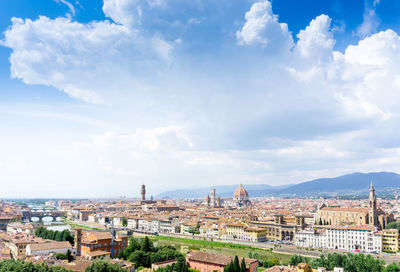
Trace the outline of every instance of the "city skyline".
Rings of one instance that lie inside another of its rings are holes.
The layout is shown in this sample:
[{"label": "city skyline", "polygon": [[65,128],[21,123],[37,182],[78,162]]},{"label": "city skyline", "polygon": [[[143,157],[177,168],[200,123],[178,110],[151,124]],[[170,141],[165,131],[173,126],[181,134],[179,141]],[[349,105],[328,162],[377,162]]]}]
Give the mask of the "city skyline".
[{"label": "city skyline", "polygon": [[136,197],[143,183],[152,195],[171,189],[234,184],[259,184],[282,185],[358,172],[390,171],[399,173],[400,153],[400,109],[397,105],[400,97],[400,22],[398,18],[400,6],[393,0],[349,1],[338,0],[322,1],[221,1],[107,0],[101,1],[51,0],[41,1],[17,0],[0,3],[0,12],[0,183],[7,188],[1,191],[0,198],[29,197]]}]

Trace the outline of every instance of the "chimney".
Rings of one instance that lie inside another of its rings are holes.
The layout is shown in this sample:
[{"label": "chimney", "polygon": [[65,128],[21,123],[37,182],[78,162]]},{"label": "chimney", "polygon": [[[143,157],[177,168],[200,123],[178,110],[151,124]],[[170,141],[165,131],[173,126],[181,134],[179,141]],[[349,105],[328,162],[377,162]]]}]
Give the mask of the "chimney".
[{"label": "chimney", "polygon": [[76,228],[75,231],[75,238],[76,252],[76,256],[81,256],[81,245],[82,229],[80,228]]}]

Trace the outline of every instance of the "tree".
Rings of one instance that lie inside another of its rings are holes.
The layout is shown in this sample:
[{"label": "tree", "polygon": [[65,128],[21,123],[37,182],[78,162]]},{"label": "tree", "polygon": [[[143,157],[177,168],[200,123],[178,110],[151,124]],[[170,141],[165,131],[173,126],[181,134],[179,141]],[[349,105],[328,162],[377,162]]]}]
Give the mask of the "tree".
[{"label": "tree", "polygon": [[400,272],[400,262],[399,264],[395,263],[390,263],[392,264],[388,265],[384,271],[387,272]]},{"label": "tree", "polygon": [[299,255],[295,254],[293,255],[292,255],[289,261],[289,264],[293,266],[297,266],[300,263],[304,262],[304,257],[303,257]]},{"label": "tree", "polygon": [[280,263],[280,262],[279,258],[278,258],[274,257],[276,258],[272,258],[270,262],[271,262],[271,266],[279,265]]},{"label": "tree", "polygon": [[44,239],[48,239],[58,241],[67,241],[71,243],[71,245],[74,245],[74,238],[71,234],[69,230],[66,229],[60,232],[60,231],[47,230],[47,229],[43,227],[36,228],[35,235]]},{"label": "tree", "polygon": [[141,246],[141,250],[145,252],[149,252],[154,250],[154,247],[152,243],[148,237],[149,236],[145,236],[145,237],[142,242]]},{"label": "tree", "polygon": [[102,260],[100,261],[95,262],[89,266],[85,269],[85,272],[126,272],[126,270],[122,268],[117,264],[112,264],[108,262]]},{"label": "tree", "polygon": [[31,263],[33,262],[26,262],[19,260],[2,260],[4,261],[0,261],[0,272],[7,272],[11,271],[22,272],[68,272],[70,271],[66,269],[61,267],[51,266],[46,263],[36,264]]},{"label": "tree", "polygon": [[242,258],[240,269],[240,272],[247,272],[247,270],[245,260],[246,259]]},{"label": "tree", "polygon": [[386,225],[386,229],[396,229],[400,231],[400,222],[391,222]]},{"label": "tree", "polygon": [[188,272],[188,268],[185,258],[182,256],[177,259],[177,262],[174,267],[174,271],[181,272]]},{"label": "tree", "polygon": [[128,221],[127,218],[123,218],[122,222],[122,226],[126,227],[128,225]]},{"label": "tree", "polygon": [[74,258],[70,250],[68,249],[65,255],[66,255],[66,260],[67,258],[68,262],[71,262]]},{"label": "tree", "polygon": [[58,241],[63,241],[63,239],[62,232],[57,231],[56,233],[55,231],[55,240]]},{"label": "tree", "polygon": [[238,256],[236,255],[233,262],[233,268],[235,272],[240,272],[240,266]]}]

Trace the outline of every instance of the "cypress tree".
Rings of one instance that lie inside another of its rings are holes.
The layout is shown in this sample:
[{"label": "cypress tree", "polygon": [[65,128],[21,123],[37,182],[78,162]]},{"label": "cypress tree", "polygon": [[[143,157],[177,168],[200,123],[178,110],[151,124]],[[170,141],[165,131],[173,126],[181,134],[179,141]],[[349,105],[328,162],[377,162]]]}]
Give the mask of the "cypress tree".
[{"label": "cypress tree", "polygon": [[240,266],[238,256],[236,255],[233,262],[233,271],[236,272],[240,272]]},{"label": "cypress tree", "polygon": [[240,272],[247,272],[247,270],[245,260],[246,259],[242,258],[240,270]]}]

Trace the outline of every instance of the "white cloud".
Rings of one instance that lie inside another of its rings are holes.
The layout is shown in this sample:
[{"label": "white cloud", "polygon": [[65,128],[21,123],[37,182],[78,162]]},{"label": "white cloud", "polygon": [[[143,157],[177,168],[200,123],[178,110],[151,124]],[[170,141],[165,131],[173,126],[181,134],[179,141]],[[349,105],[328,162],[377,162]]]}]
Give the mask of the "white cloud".
[{"label": "white cloud", "polygon": [[299,53],[300,56],[309,60],[314,60],[317,64],[321,64],[325,63],[331,59],[333,50],[335,44],[335,40],[333,38],[333,34],[330,29],[331,19],[326,15],[320,15],[311,21],[309,25],[305,30],[301,30],[297,36],[299,40],[296,44],[294,51]]},{"label": "white cloud", "polygon": [[271,4],[268,0],[264,0],[253,4],[248,12],[246,12],[245,17],[246,21],[241,30],[236,31],[237,38],[240,45],[248,45],[259,44],[263,46],[272,43],[281,43],[285,48],[284,49],[290,48],[292,44],[292,38],[286,23],[279,23],[277,15],[273,14]]},{"label": "white cloud", "polygon": [[67,17],[70,14],[70,15],[75,16],[76,11],[74,5],[69,2],[65,0],[53,0],[57,2],[57,3],[61,3],[67,6],[69,10],[69,11],[71,13],[67,13]]},{"label": "white cloud", "polygon": [[[165,1],[105,0],[103,9],[106,15],[113,20],[87,23],[74,22],[69,18],[50,19],[42,16],[35,20],[14,18],[2,44],[13,49],[10,58],[12,76],[30,84],[53,86],[74,98],[107,105],[92,105],[96,116],[78,121],[80,114],[54,116],[60,126],[72,121],[92,127],[89,132],[75,131],[65,139],[49,138],[48,133],[38,134],[37,139],[12,154],[12,148],[3,144],[15,137],[4,138],[0,151],[9,179],[19,178],[16,166],[33,161],[41,146],[49,146],[45,157],[34,164],[27,172],[45,178],[38,170],[55,164],[54,169],[62,173],[63,165],[70,165],[67,177],[78,181],[82,179],[96,180],[107,194],[107,181],[112,180],[121,187],[133,184],[151,183],[156,191],[166,187],[239,183],[291,183],[322,176],[332,176],[355,171],[395,170],[399,162],[397,140],[400,136],[397,129],[400,124],[400,65],[400,36],[392,30],[373,33],[341,52],[336,51],[331,19],[325,15],[316,16],[305,29],[297,33],[298,41],[294,43],[286,24],[279,22],[268,1],[260,1],[253,4],[245,16],[246,21],[235,34],[240,47],[227,38],[230,44],[223,44],[224,52],[197,51],[204,47],[196,47],[196,39],[185,41],[183,33],[192,30],[181,23],[182,31],[168,41],[155,27],[147,29],[144,20],[150,10],[167,9]],[[199,29],[209,22],[201,16],[190,14],[190,18],[202,18]],[[35,113],[31,118],[50,119],[47,114],[42,115]],[[7,126],[0,121],[1,132],[8,132]],[[53,169],[42,172],[54,176]],[[30,156],[21,160],[27,149]],[[32,111],[22,111],[24,118]]]},{"label": "white cloud", "polygon": [[108,21],[93,22],[86,24],[75,22],[68,18],[60,18],[52,19],[42,16],[36,20],[12,18],[12,25],[5,33],[5,38],[1,45],[12,48],[13,52],[10,57],[12,77],[21,79],[28,84],[40,84],[54,87],[65,92],[72,97],[95,103],[109,103],[116,97],[148,84],[142,82],[140,78],[146,71],[150,71],[155,67],[161,67],[169,61],[173,44],[164,40],[159,36],[144,34],[130,24],[132,14],[120,13],[128,3],[133,6],[135,1],[118,1],[106,0],[103,7],[114,20],[124,25],[112,23]]},{"label": "white cloud", "polygon": [[380,2],[379,0],[375,0],[372,2],[372,6],[371,8],[370,0],[365,0],[365,4],[362,24],[358,27],[357,31],[357,35],[363,38],[375,32],[376,32],[377,29],[380,23],[380,21],[376,14],[376,7]]}]

